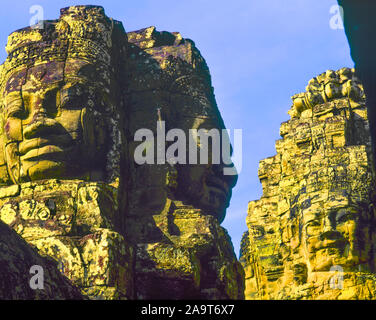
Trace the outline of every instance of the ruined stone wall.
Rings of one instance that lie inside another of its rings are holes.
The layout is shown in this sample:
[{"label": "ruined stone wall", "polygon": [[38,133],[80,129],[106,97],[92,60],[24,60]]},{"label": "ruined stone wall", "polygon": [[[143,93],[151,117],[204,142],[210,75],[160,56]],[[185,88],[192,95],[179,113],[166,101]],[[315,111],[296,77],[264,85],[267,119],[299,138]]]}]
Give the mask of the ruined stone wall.
[{"label": "ruined stone wall", "polygon": [[[59,272],[56,261],[50,258],[43,257],[13,230],[7,226],[4,222],[0,221],[0,266],[2,275],[0,278],[0,284],[1,300],[63,300],[67,299],[74,300],[80,300],[84,299],[79,289],[72,284],[68,279]],[[42,284],[40,280],[41,272],[42,267],[44,280]],[[35,290],[36,286],[40,287],[43,284],[43,290]]]},{"label": "ruined stone wall", "polygon": [[258,200],[249,202],[247,220],[248,232],[243,236],[241,261],[245,269],[246,277],[246,299],[368,299],[376,297],[375,256],[375,186],[369,129],[365,98],[362,86],[352,69],[344,68],[336,72],[328,71],[311,80],[306,88],[306,92],[293,97],[293,105],[289,112],[291,119],[281,124],[280,131],[281,139],[276,142],[277,155],[260,161],[259,178],[263,187],[263,196]]}]

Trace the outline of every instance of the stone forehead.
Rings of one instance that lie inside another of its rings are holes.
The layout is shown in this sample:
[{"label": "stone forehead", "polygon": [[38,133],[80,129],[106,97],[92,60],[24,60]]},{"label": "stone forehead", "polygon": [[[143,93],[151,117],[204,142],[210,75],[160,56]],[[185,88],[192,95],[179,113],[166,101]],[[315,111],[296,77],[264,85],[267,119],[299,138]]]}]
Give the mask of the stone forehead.
[{"label": "stone forehead", "polygon": [[302,215],[303,219],[309,217],[316,215],[317,217],[321,216],[322,217],[332,212],[338,211],[343,209],[347,210],[351,210],[359,212],[368,207],[370,199],[365,198],[360,200],[351,196],[344,195],[340,192],[334,192],[326,196],[321,198],[316,201],[311,195],[307,194],[307,197],[303,197],[299,202],[298,206],[299,210]]},{"label": "stone forehead", "polygon": [[65,62],[59,61],[51,61],[35,65],[29,68],[25,67],[16,69],[9,73],[3,80],[5,84],[2,93],[4,95],[14,91],[19,91],[27,85],[30,86],[47,85],[63,81],[75,80],[83,81],[89,84],[90,83],[96,87],[108,88],[110,84],[110,76],[104,66],[90,63],[86,61],[74,59],[69,59]]}]

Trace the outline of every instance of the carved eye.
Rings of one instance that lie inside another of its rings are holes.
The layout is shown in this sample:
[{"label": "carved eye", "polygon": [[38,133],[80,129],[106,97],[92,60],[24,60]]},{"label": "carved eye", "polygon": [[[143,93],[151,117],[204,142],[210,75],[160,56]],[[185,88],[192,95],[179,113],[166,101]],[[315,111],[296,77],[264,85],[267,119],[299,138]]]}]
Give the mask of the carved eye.
[{"label": "carved eye", "polygon": [[25,110],[23,104],[22,99],[14,99],[6,104],[5,112],[6,116],[6,118],[23,118],[25,115]]},{"label": "carved eye", "polygon": [[60,93],[60,105],[63,107],[65,107],[69,106],[72,100],[73,96],[72,91],[69,89],[62,89]]},{"label": "carved eye", "polygon": [[354,214],[350,212],[342,211],[340,212],[338,212],[336,218],[336,223],[339,224],[344,223],[351,220],[354,220]]},{"label": "carved eye", "polygon": [[319,222],[316,220],[311,220],[313,221],[309,221],[306,225],[306,231],[307,235],[312,236],[316,235],[320,233],[321,226]]},{"label": "carved eye", "polygon": [[79,86],[75,86],[67,88],[63,88],[60,93],[60,106],[65,109],[80,109],[84,106],[83,105],[87,99],[87,95],[86,95],[84,90]]},{"label": "carved eye", "polygon": [[259,240],[263,238],[265,234],[265,231],[263,227],[262,226],[258,226],[254,225],[256,226],[251,226],[251,233],[254,239]]}]

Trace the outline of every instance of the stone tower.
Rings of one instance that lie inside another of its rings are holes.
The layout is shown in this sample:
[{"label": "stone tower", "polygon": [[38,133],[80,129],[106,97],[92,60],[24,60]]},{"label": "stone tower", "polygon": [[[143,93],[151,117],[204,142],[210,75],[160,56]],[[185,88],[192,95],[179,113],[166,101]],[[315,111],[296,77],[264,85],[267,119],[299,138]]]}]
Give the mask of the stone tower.
[{"label": "stone tower", "polygon": [[248,232],[243,236],[241,260],[246,272],[246,289],[245,294],[247,299],[371,299],[376,297],[375,256],[375,185],[369,128],[363,87],[354,74],[354,69],[344,68],[336,72],[328,71],[311,80],[306,88],[306,92],[293,97],[293,105],[288,113],[292,118],[281,124],[280,133],[282,138],[276,142],[277,155],[260,161],[259,178],[264,188],[261,199],[249,203],[247,220]]}]

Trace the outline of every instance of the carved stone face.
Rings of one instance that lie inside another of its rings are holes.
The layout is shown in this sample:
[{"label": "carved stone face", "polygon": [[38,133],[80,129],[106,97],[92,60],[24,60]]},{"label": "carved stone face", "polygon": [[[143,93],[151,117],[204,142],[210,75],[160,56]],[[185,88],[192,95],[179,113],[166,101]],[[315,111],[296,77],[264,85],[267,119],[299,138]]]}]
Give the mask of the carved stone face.
[{"label": "carved stone face", "polygon": [[300,263],[298,264],[296,264],[293,266],[294,280],[298,285],[302,285],[302,284],[306,283],[307,277],[307,269],[306,264]]},{"label": "carved stone face", "polygon": [[[5,149],[5,155],[8,171],[14,183],[52,178],[79,178],[95,180],[103,177],[104,172],[106,149],[105,145],[106,131],[98,111],[94,112],[100,102],[96,101],[96,97],[100,100],[104,100],[105,92],[101,92],[90,82],[90,78],[79,75],[81,62],[71,60],[65,64],[61,62],[50,62],[14,72],[8,79],[3,97],[3,114]],[[91,80],[95,81],[94,73]]]},{"label": "carved stone face", "polygon": [[317,203],[302,211],[303,227],[302,231],[303,241],[303,247],[312,271],[329,271],[332,266],[339,265],[346,271],[358,271],[359,266],[369,261],[370,254],[372,249],[372,235],[369,228],[371,216],[366,209],[358,205],[351,204],[347,198],[338,198],[329,205]]},{"label": "carved stone face", "polygon": [[[213,164],[212,151],[213,144],[208,143],[208,164],[186,165],[182,165],[178,167],[178,180],[179,192],[181,196],[189,200],[189,202],[211,215],[215,216],[222,223],[232,194],[232,189],[235,185],[237,181],[237,175],[224,175],[223,169],[226,167],[233,167],[233,164],[226,165],[222,160],[222,155],[220,154],[220,164]],[[206,130],[217,129],[221,135],[221,127],[212,119],[196,119],[195,124],[190,128],[199,130],[202,129]],[[199,149],[201,144],[198,141]],[[218,149],[219,153],[221,153],[221,149]]]}]

